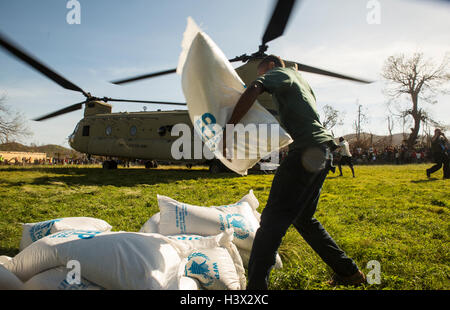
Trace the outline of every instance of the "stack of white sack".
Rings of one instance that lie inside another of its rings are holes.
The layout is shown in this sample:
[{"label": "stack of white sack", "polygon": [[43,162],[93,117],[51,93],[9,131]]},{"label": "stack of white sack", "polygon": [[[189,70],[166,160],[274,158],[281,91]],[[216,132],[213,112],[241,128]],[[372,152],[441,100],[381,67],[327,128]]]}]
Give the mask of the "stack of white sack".
[{"label": "stack of white sack", "polygon": [[[234,237],[233,242],[237,247],[245,268],[247,268],[254,239],[257,230],[259,226],[260,214],[257,210],[259,203],[252,190],[236,203],[229,205],[205,207],[186,204],[167,197],[158,195],[158,202],[160,211],[150,218],[142,227],[140,232],[153,233],[159,233],[165,235],[186,235],[190,234],[204,236],[214,235],[230,228],[234,230]],[[277,253],[275,269],[282,269],[282,262],[280,257]]]},{"label": "stack of white sack", "polygon": [[[87,290],[110,289],[143,290],[147,289],[194,290],[203,288],[214,289],[245,289],[245,274],[241,259],[232,241],[234,231],[228,231],[209,238],[200,238],[193,240],[166,237],[160,234],[128,232],[109,232],[74,230],[67,230],[44,237],[27,247],[12,259],[3,259],[4,265],[0,267],[0,283],[10,283],[4,288],[17,289],[36,289]],[[76,261],[79,265],[79,281],[73,285],[67,275],[75,270],[66,268],[69,261]]]},{"label": "stack of white sack", "polygon": [[48,235],[63,231],[76,229],[81,230],[97,231],[106,232],[111,230],[112,226],[103,220],[89,217],[68,217],[66,218],[61,218],[35,223],[28,223],[22,224],[22,237],[19,248],[21,251],[34,242]]},{"label": "stack of white sack", "polygon": [[[291,138],[279,124],[275,117],[271,114],[256,101],[240,122],[247,133],[251,132],[249,139],[245,139],[245,135],[235,127],[234,131],[227,134],[227,150],[233,154],[228,158],[223,158],[221,146],[222,130],[229,119],[238,100],[246,87],[224,54],[208,35],[201,31],[192,19],[188,17],[188,22],[182,43],[182,51],[180,55],[177,71],[181,75],[183,92],[188,106],[189,115],[196,132],[201,138],[211,153],[222,162],[225,166],[239,174],[243,175],[247,174],[247,170],[252,167],[264,157],[284,147],[293,142]],[[233,143],[234,134],[239,138]]]},{"label": "stack of white sack", "polygon": [[119,232],[109,232],[74,230],[69,230],[50,235],[35,242],[26,248],[4,266],[25,283],[43,271],[67,265],[68,261],[75,260],[79,262],[81,277],[105,289],[167,289],[176,278],[181,260],[176,250],[166,238],[160,235]]}]

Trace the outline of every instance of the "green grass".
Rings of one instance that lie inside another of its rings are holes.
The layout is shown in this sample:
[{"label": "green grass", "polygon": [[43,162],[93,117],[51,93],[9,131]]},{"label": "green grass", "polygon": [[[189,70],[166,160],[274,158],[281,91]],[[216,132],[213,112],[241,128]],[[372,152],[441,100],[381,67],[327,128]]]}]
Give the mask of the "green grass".
[{"label": "green grass", "polygon": [[[396,289],[407,290],[450,289],[450,209],[450,180],[442,180],[442,171],[437,172],[430,180],[425,177],[425,169],[430,165],[408,165],[404,166],[356,166],[357,177],[353,179],[348,168],[344,168],[344,178],[330,174],[325,182],[316,216],[337,242],[365,273],[370,271],[365,267],[370,260],[378,260],[381,265],[381,284],[364,285],[361,289]],[[260,201],[260,213],[268,197],[273,175],[250,175],[242,178],[231,174],[210,175],[207,170],[200,168],[190,170],[172,167],[153,170],[132,168],[107,171],[97,167],[0,167],[0,255],[13,256],[17,254],[21,235],[20,223],[41,221],[60,217],[87,216],[104,219],[113,226],[113,230],[138,231],[148,218],[158,211],[156,195],[162,194],[184,202],[199,205],[220,205],[236,202],[252,188]],[[285,267],[281,270],[274,270],[271,275],[270,289],[334,289],[324,283],[331,277],[332,272],[309,247],[292,227],[288,231],[279,250]],[[337,287],[337,289],[349,289],[352,287]]]}]

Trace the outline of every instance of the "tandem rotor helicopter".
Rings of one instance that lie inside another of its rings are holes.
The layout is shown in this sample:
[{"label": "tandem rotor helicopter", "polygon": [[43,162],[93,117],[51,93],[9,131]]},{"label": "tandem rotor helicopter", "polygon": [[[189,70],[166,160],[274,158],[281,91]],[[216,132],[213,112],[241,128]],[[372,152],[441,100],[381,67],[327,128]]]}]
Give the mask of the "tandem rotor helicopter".
[{"label": "tandem rotor helicopter", "polygon": [[[212,173],[221,171],[223,167],[218,160],[197,159],[187,160],[175,160],[171,153],[171,145],[177,138],[170,135],[172,125],[183,123],[193,127],[187,110],[153,111],[118,113],[112,113],[112,106],[107,102],[130,102],[185,106],[186,103],[122,99],[93,96],[51,69],[19,47],[9,39],[0,33],[0,46],[56,83],[66,89],[79,92],[85,96],[85,100],[33,120],[41,121],[80,109],[84,106],[84,118],[79,121],[69,139],[70,146],[77,151],[89,155],[105,156],[110,159],[103,163],[103,167],[107,169],[117,169],[117,162],[111,158],[126,160],[142,159],[146,161],[146,168],[152,168],[157,167],[158,161],[183,163],[189,166],[196,164],[208,164]],[[228,60],[232,62],[241,62],[245,64],[235,69],[246,85],[250,83],[256,78],[256,69],[259,62],[265,55],[268,48],[267,43],[283,35],[283,33],[297,0],[278,0],[262,38],[262,42],[257,52],[249,55],[245,54]],[[312,73],[363,83],[372,83],[369,81],[331,72],[296,62],[285,60],[286,65],[295,67],[300,71]],[[175,68],[111,82],[119,85],[177,72]],[[265,93],[257,99],[270,113],[277,117],[270,95]]]}]

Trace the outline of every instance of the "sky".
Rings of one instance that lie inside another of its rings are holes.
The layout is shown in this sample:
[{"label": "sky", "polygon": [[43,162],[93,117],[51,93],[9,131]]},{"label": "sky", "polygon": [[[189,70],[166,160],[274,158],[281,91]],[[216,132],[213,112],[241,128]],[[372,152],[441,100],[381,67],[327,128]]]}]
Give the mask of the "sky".
[{"label": "sky", "polygon": [[[119,86],[108,81],[151,72],[175,68],[181,51],[181,42],[187,19],[190,15],[225,53],[229,59],[245,53],[250,54],[257,50],[275,2],[271,0],[167,0],[163,1],[147,0],[77,0],[81,5],[80,24],[68,24],[66,18],[71,9],[66,8],[68,0],[1,0],[0,5],[0,31],[57,72],[95,96],[148,100],[184,102],[180,76],[174,74]],[[358,103],[369,119],[363,126],[364,131],[382,135],[387,134],[388,99],[382,90],[387,86],[380,75],[387,57],[400,53],[411,54],[419,51],[436,64],[440,64],[446,53],[450,54],[450,1],[416,0],[304,0],[297,2],[283,36],[269,43],[269,53],[278,55],[285,59],[375,81],[368,85],[307,73],[303,74],[315,92],[319,113],[325,105],[330,105],[343,115],[343,124],[333,129],[335,137],[354,132],[353,124],[357,116]],[[56,144],[68,147],[67,139],[83,115],[83,109],[38,123],[32,119],[81,101],[85,98],[79,93],[64,89],[0,49],[0,96],[5,95],[7,104],[15,110],[24,114],[29,128],[34,134],[19,141],[26,144]],[[450,124],[450,95],[441,94],[436,97],[436,104],[423,104],[435,119],[445,124]],[[129,103],[114,103],[112,112],[143,111],[145,104]],[[374,13],[373,2],[379,2],[379,18],[370,24],[367,19]],[[147,110],[167,110],[180,108],[170,106],[146,105]],[[394,132],[402,132],[402,125],[399,120],[394,127]]]}]

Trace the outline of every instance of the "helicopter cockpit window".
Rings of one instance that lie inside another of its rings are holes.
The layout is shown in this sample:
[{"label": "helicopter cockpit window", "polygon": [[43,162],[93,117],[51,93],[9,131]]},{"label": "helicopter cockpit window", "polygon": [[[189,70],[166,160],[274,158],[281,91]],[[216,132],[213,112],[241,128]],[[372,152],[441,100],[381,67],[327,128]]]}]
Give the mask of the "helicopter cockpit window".
[{"label": "helicopter cockpit window", "polygon": [[135,136],[137,132],[137,130],[136,126],[132,126],[130,129],[130,134],[133,136]]},{"label": "helicopter cockpit window", "polygon": [[112,132],[112,130],[111,126],[107,126],[106,128],[106,132],[105,132],[107,136],[110,136]]},{"label": "helicopter cockpit window", "polygon": [[171,132],[172,129],[174,125],[165,125],[167,126],[163,126],[158,129],[158,133],[160,136],[164,136],[167,132]]},{"label": "helicopter cockpit window", "polygon": [[165,135],[167,130],[166,127],[167,126],[163,126],[158,129],[158,133],[160,136],[164,136]]},{"label": "helicopter cockpit window", "polygon": [[87,126],[83,126],[82,132],[82,136],[89,136],[90,131],[90,127],[89,125]]}]

